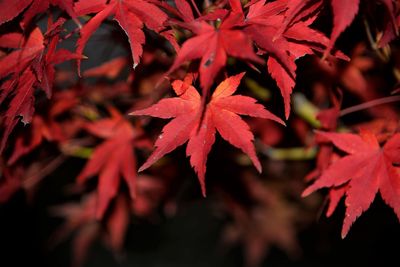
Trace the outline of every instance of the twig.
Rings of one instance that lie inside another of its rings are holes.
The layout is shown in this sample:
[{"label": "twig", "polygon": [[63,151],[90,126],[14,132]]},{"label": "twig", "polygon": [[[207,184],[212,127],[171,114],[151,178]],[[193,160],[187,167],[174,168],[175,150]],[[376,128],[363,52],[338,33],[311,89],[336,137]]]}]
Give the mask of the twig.
[{"label": "twig", "polygon": [[396,95],[398,96],[391,96],[373,100],[357,105],[347,108],[344,109],[340,111],[340,116],[344,116],[349,114],[355,112],[363,110],[379,105],[395,102],[400,101],[400,95]]},{"label": "twig", "polygon": [[199,17],[201,16],[201,13],[198,8],[194,0],[191,0],[191,2],[196,12]]}]

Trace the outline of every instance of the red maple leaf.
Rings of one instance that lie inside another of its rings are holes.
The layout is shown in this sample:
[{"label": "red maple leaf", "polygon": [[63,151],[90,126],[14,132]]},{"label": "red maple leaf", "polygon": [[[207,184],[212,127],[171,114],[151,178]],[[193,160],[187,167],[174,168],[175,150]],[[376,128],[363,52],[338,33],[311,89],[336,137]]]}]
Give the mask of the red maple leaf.
[{"label": "red maple leaf", "polygon": [[7,162],[8,165],[12,165],[22,157],[28,154],[41,145],[45,140],[51,142],[59,143],[71,139],[80,127],[78,122],[75,127],[68,122],[70,121],[64,121],[56,120],[59,115],[64,114],[69,110],[77,105],[79,101],[73,91],[64,91],[57,93],[53,99],[53,102],[51,106],[47,111],[46,115],[34,114],[30,127],[22,132],[15,139],[15,143],[11,154]]},{"label": "red maple leaf", "polygon": [[13,152],[9,159],[7,163],[9,164],[13,164],[19,159],[23,156],[29,153],[36,148],[45,140],[51,140],[55,137],[56,138],[59,136],[54,136],[54,134],[59,134],[60,132],[57,124],[53,124],[47,125],[41,116],[35,116],[32,121],[32,124],[30,130],[30,135],[26,136],[21,135],[17,137],[14,147]]},{"label": "red maple leaf", "polygon": [[18,122],[20,116],[22,122],[26,124],[31,121],[34,110],[34,94],[36,88],[41,88],[46,94],[49,99],[51,97],[55,71],[55,65],[70,60],[80,58],[80,56],[65,49],[56,49],[60,39],[58,34],[61,30],[61,27],[65,20],[61,19],[54,23],[49,22],[48,27],[49,30],[44,36],[39,28],[35,28],[26,40],[22,34],[18,33],[11,33],[0,36],[0,47],[16,49],[0,59],[0,78],[9,77],[1,86],[0,101],[1,105],[7,97],[11,97],[8,108],[5,114],[5,118],[3,122],[4,131],[1,139],[0,152],[4,149],[8,137]]},{"label": "red maple leaf", "polygon": [[[325,52],[325,56],[331,51],[337,39],[344,30],[351,24],[358,12],[360,0],[330,0],[333,16],[333,26],[329,43],[327,44]],[[323,3],[323,0],[293,0],[288,2],[287,9],[285,20],[281,25],[280,31],[278,32],[277,37],[287,29],[287,27],[297,20],[302,16],[310,14],[313,8]]]},{"label": "red maple leaf", "polygon": [[[377,139],[375,135],[369,132],[363,132],[359,135],[344,133],[340,134],[338,133],[318,132],[319,136],[327,139],[331,142],[338,148],[348,154],[332,163],[312,185],[303,192],[303,196],[306,196],[318,189],[325,187],[334,188],[348,185],[337,191],[336,198],[342,196],[345,189],[346,198],[345,202],[346,206],[346,214],[342,230],[342,238],[346,236],[352,224],[363,212],[367,210],[374,199],[378,190],[386,204],[393,208],[400,220],[400,177],[399,168],[393,165],[400,163],[400,134],[397,133],[390,138],[383,147],[380,147]],[[333,208],[337,205],[333,203]]]},{"label": "red maple leaf", "polygon": [[380,47],[384,47],[385,46],[397,36],[399,35],[400,17],[400,4],[398,1],[386,0],[381,0],[382,4],[383,3],[386,8],[387,12],[390,17],[390,19],[386,24],[382,36],[379,41],[379,45]]},{"label": "red maple leaf", "polygon": [[17,49],[10,53],[0,59],[0,77],[3,78],[11,74],[21,72],[28,67],[29,64],[45,49],[44,42],[44,37],[42,33],[39,28],[35,28],[29,35],[26,39],[23,34],[15,32],[16,33],[10,33],[0,36],[0,46],[3,48]]},{"label": "red maple leaf", "polygon": [[[99,221],[96,215],[98,208],[98,196],[94,193],[90,193],[82,197],[81,203],[69,203],[51,208],[53,215],[64,218],[65,222],[56,230],[51,239],[52,245],[56,245],[74,233],[72,242],[73,266],[82,266],[87,257],[91,247],[96,239],[101,238],[109,249],[119,257],[124,248],[124,243],[132,214],[141,218],[146,218],[156,211],[166,192],[164,180],[151,176],[143,175],[138,175],[137,180],[137,194],[133,202],[131,203],[127,194],[122,193],[117,195],[106,216]],[[2,190],[0,182],[0,192],[8,193]],[[2,199],[2,195],[0,195],[0,204]]]},{"label": "red maple leaf", "polygon": [[241,180],[241,186],[246,189],[246,193],[252,204],[243,203],[232,197],[226,194],[221,194],[223,203],[227,212],[233,220],[224,227],[222,235],[222,241],[227,245],[231,245],[239,243],[243,246],[244,254],[245,266],[252,267],[260,266],[272,246],[278,247],[290,256],[296,255],[299,251],[299,245],[296,236],[296,226],[299,222],[299,218],[303,218],[295,208],[287,201],[278,188],[272,187],[263,180],[256,176],[252,176],[247,173],[244,173]]},{"label": "red maple leaf", "polygon": [[73,0],[15,0],[11,3],[6,0],[0,0],[0,25],[15,18],[26,9],[22,22],[22,25],[25,27],[35,16],[44,12],[49,9],[50,5],[56,6],[68,13],[75,21],[79,26],[79,22],[76,19],[76,14],[73,9]]},{"label": "red maple leaf", "polygon": [[0,3],[0,25],[15,18],[17,16],[27,7],[28,7],[32,0],[24,0],[14,1],[16,2],[12,4],[11,5],[9,1],[5,0],[1,0]]},{"label": "red maple leaf", "polygon": [[72,266],[82,266],[87,257],[90,248],[99,237],[102,237],[108,247],[118,254],[122,251],[127,229],[130,221],[131,208],[129,204],[128,199],[125,195],[118,196],[109,215],[103,220],[104,226],[96,218],[96,207],[97,209],[96,195],[92,193],[83,197],[81,203],[70,203],[51,208],[53,215],[65,218],[65,222],[55,232],[52,237],[52,243],[54,245],[64,240],[70,235],[75,232],[72,242],[73,263]]},{"label": "red maple leaf", "polygon": [[[97,13],[88,23],[83,26],[80,32],[81,36],[77,43],[77,54],[82,55],[85,46],[91,36],[105,19],[110,16],[113,16],[120,26],[128,36],[134,65],[134,69],[139,64],[143,51],[142,46],[145,42],[145,36],[143,30],[144,25],[155,32],[159,32],[164,29],[163,23],[167,20],[167,15],[163,12],[154,4],[147,0],[118,0],[104,1],[98,0],[94,1],[80,0],[75,5],[76,12],[80,15],[85,15],[91,13]],[[78,71],[80,68],[80,61],[78,61]]]},{"label": "red maple leaf", "polygon": [[[242,120],[238,114],[269,119],[276,121],[283,124],[280,119],[268,111],[253,98],[241,95],[232,95],[237,89],[244,73],[228,78],[217,87],[205,109],[204,118],[201,120],[201,98],[197,90],[192,86],[187,87],[183,86],[184,82],[180,80],[174,81],[172,85],[175,92],[179,97],[164,99],[146,109],[135,111],[131,115],[147,115],[166,119],[173,118],[163,129],[155,144],[156,148],[145,163],[140,167],[139,172],[148,168],[159,159],[179,146],[188,141],[186,153],[190,158],[190,163],[197,173],[202,190],[203,195],[206,195],[205,182],[205,177],[207,157],[215,140],[215,133],[218,131],[223,138],[234,146],[241,149],[244,153],[248,154],[257,170],[261,172],[261,165],[257,157],[254,146],[252,142],[254,137],[247,124]],[[182,88],[187,88],[183,93]]]},{"label": "red maple leaf", "polygon": [[[271,2],[259,1],[250,6],[245,20],[246,26],[244,30],[254,41],[262,51],[271,54],[267,61],[268,70],[280,89],[284,102],[286,119],[290,112],[290,96],[295,85],[296,73],[296,66],[295,61],[299,58],[309,54],[310,55],[315,54],[315,51],[321,51],[329,45],[329,39],[320,32],[309,27],[316,17],[314,14],[318,6],[312,5],[307,15],[301,13],[295,21],[286,27],[284,31],[280,33],[282,26],[289,15],[286,11],[291,4],[287,0]],[[236,4],[235,10],[244,16],[243,10],[241,9],[239,4]],[[232,3],[238,0],[231,0]]]},{"label": "red maple leaf", "polygon": [[[215,78],[219,72],[226,64],[228,56],[236,57],[237,58],[254,62],[262,63],[262,60],[255,54],[251,39],[240,28],[243,24],[243,19],[240,14],[231,12],[226,17],[222,17],[222,20],[217,28],[204,21],[204,17],[198,20],[193,20],[193,15],[186,15],[183,17],[190,21],[178,24],[192,31],[196,35],[184,42],[175,60],[168,73],[172,72],[187,61],[201,59],[199,67],[200,79],[200,84],[203,89],[204,96],[214,82]],[[178,7],[182,14],[188,13],[187,8],[181,7],[182,2]],[[212,25],[220,22],[212,21]]]},{"label": "red maple leaf", "polygon": [[65,219],[64,223],[54,232],[51,240],[53,246],[65,240],[69,236],[74,233],[72,241],[71,250],[72,257],[71,262],[71,266],[75,266],[77,267],[82,266],[87,258],[88,252],[91,247],[101,233],[102,228],[100,222],[96,220],[95,214],[96,210],[96,197],[94,193],[83,197],[81,203],[69,203],[52,208],[52,215]]},{"label": "red maple leaf", "polygon": [[128,63],[127,57],[116,57],[107,62],[93,68],[91,68],[87,70],[83,73],[83,77],[87,78],[92,77],[104,77],[112,80],[113,79],[117,78],[126,67]]},{"label": "red maple leaf", "polygon": [[98,201],[96,214],[97,218],[102,218],[111,200],[117,195],[121,178],[122,177],[128,186],[131,197],[135,197],[136,163],[136,159],[134,153],[134,148],[139,147],[148,146],[147,139],[141,139],[141,131],[132,127],[128,121],[124,120],[122,116],[115,109],[110,109],[112,117],[95,122],[87,125],[86,128],[89,132],[106,140],[95,148],[88,162],[83,170],[77,178],[78,183],[82,184],[89,178],[99,173],[98,190]]},{"label": "red maple leaf", "polygon": [[[34,110],[34,91],[33,86],[35,83],[35,79],[34,75],[31,70],[27,70],[19,77],[17,82],[14,88],[14,85],[6,87],[2,90],[2,94],[7,94],[7,91],[11,91],[16,87],[16,92],[10,103],[6,113],[4,115],[4,119],[2,122],[3,130],[0,147],[0,153],[4,150],[7,140],[9,136],[21,117],[21,121],[25,124],[31,121]],[[6,97],[1,96],[0,103],[2,103],[2,100]]]}]

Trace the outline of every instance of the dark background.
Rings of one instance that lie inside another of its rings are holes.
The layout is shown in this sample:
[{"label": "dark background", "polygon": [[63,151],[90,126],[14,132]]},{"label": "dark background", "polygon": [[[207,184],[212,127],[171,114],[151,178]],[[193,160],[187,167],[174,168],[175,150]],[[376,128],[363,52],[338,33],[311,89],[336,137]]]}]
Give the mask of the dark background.
[{"label": "dark background", "polygon": [[[193,199],[180,206],[177,215],[172,218],[160,218],[156,223],[134,219],[126,236],[125,257],[118,260],[98,241],[91,247],[85,266],[99,267],[104,266],[176,267],[187,266],[211,267],[216,266],[243,266],[244,261],[240,245],[228,248],[221,245],[221,231],[226,220],[215,212],[215,200],[212,194],[205,199],[198,194],[198,198]],[[398,266],[400,227],[392,210],[386,206],[378,195],[370,209],[357,220],[346,239],[340,240],[340,233],[344,212],[344,206],[342,202],[339,208],[329,220],[323,216],[300,232],[298,236],[302,252],[298,259],[291,259],[282,251],[273,247],[269,252],[262,266]],[[75,174],[71,172],[71,164],[80,165],[81,161],[69,160],[40,186],[32,205],[28,205],[23,191],[18,193],[6,204],[0,206],[0,266],[50,266],[65,267],[70,266],[71,254],[71,239],[50,249],[48,243],[50,236],[63,221],[49,215],[49,207],[62,203],[63,189],[62,184],[69,181]],[[192,187],[196,187],[198,182],[193,179]]]},{"label": "dark background", "polygon": [[[172,218],[161,217],[155,222],[133,219],[126,237],[125,257],[117,261],[113,254],[103,246],[100,241],[96,242],[89,252],[88,258],[84,266],[90,267],[115,266],[163,267],[197,266],[202,267],[236,267],[243,266],[244,260],[241,246],[226,248],[221,245],[221,233],[227,219],[218,215],[215,211],[215,197],[212,193],[206,198],[202,198],[198,191],[198,185],[196,179],[189,179],[189,188],[196,188],[191,198],[180,205],[177,215]],[[340,234],[344,213],[344,206],[342,202],[331,218],[321,217],[302,230],[297,236],[303,253],[296,259],[289,258],[283,251],[273,247],[269,252],[262,266],[400,266],[398,255],[400,251],[400,225],[393,211],[385,205],[378,194],[370,209],[358,219],[346,238],[342,241]],[[27,201],[25,193],[20,191],[7,203],[0,206],[0,267],[17,266],[46,266],[69,267],[71,263],[71,238],[53,248],[48,248],[49,238],[62,223],[62,219],[50,216],[49,207],[65,203],[64,184],[71,184],[85,162],[77,160],[68,160],[39,187],[33,200]],[[89,44],[86,53],[93,60],[85,61],[84,67],[96,66],[106,58],[112,58],[125,50],[113,43],[113,50],[98,45],[104,40],[109,39],[109,25],[104,25],[102,30],[98,31]],[[360,19],[339,39],[338,46],[347,54],[354,45],[365,37],[360,28]],[[330,28],[331,17],[325,16],[320,24]],[[213,173],[213,168],[209,167],[208,172]],[[104,58],[98,57],[100,53]]]}]

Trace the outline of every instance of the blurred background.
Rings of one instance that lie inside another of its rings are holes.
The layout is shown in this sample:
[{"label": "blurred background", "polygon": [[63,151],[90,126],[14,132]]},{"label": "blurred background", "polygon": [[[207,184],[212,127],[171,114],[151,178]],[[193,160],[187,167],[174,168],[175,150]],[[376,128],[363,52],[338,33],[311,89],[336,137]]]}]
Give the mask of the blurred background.
[{"label": "blurred background", "polygon": [[[226,243],[228,227],[233,219],[223,214],[216,199],[219,193],[211,193],[206,199],[200,196],[196,179],[189,179],[185,192],[180,198],[176,213],[173,217],[160,216],[150,219],[132,218],[126,237],[123,252],[117,255],[109,251],[100,239],[96,240],[90,248],[83,266],[123,266],[164,267],[197,266],[201,267],[220,266],[242,267],[250,260],[260,261],[263,266],[391,266],[398,261],[397,256],[399,248],[400,232],[397,219],[389,207],[383,204],[378,196],[372,206],[355,224],[346,239],[341,240],[340,233],[344,213],[343,202],[331,218],[311,216],[311,221],[292,236],[297,243],[298,250],[292,255],[266,238],[260,238],[263,234],[262,230],[250,228],[249,232],[256,230],[255,237],[250,232],[245,243]],[[66,181],[77,174],[70,171],[71,167],[82,162],[68,161],[41,186],[32,205],[27,204],[26,195],[22,192],[17,193],[9,202],[0,206],[0,244],[1,266],[50,266],[69,267],[72,263],[74,249],[73,235],[63,242],[54,246],[51,242],[52,237],[64,220],[49,215],[49,207],[57,205],[62,202],[63,188],[59,186],[59,181]],[[264,223],[277,231],[291,231],[275,224],[286,224],[291,222],[276,220],[275,216],[266,218]],[[299,169],[306,168],[308,164],[297,163]],[[299,222],[305,218],[294,218]],[[284,235],[293,233],[280,233]]]},{"label": "blurred background", "polygon": [[[326,217],[327,191],[322,190],[306,198],[300,196],[309,181],[304,178],[316,168],[318,154],[313,133],[313,129],[326,129],[316,118],[317,114],[334,106],[335,99],[331,94],[339,89],[343,95],[342,108],[346,108],[388,95],[399,86],[400,53],[398,41],[391,42],[390,49],[377,49],[368,37],[367,31],[383,25],[365,25],[365,18],[384,17],[382,7],[373,10],[365,3],[362,13],[338,40],[337,47],[351,58],[350,63],[333,59],[329,66],[322,63],[319,58],[310,56],[297,60],[297,80],[292,101],[293,111],[285,128],[264,120],[245,118],[256,137],[255,145],[265,172],[258,174],[247,157],[218,137],[207,162],[207,198],[202,197],[197,179],[185,156],[185,145],[159,161],[156,165],[137,178],[138,196],[130,204],[127,186],[123,184],[101,222],[93,218],[95,203],[97,179],[92,179],[79,189],[74,186],[77,177],[102,139],[88,134],[82,127],[83,123],[100,121],[109,118],[111,106],[124,115],[131,110],[146,107],[164,97],[173,96],[168,80],[158,83],[174,60],[174,50],[165,40],[148,31],[142,63],[132,73],[129,48],[124,32],[112,21],[105,22],[93,36],[85,49],[85,55],[90,59],[83,61],[83,79],[77,79],[75,62],[61,64],[57,75],[55,101],[50,104],[43,95],[38,101],[35,116],[59,123],[67,138],[60,140],[47,140],[17,161],[15,175],[21,183],[0,198],[0,266],[112,267],[117,266],[161,267],[184,267],[331,266],[397,266],[400,247],[400,227],[394,212],[384,203],[378,194],[370,209],[358,219],[343,241],[340,236],[345,209],[343,199],[330,218]],[[254,70],[244,63],[229,58],[227,73],[234,74],[247,71],[238,92],[255,98],[275,114],[283,118],[283,101],[275,82],[265,69]],[[338,128],[350,131],[362,126],[386,133],[398,127],[399,104],[391,103],[349,114],[338,119]],[[145,130],[151,140],[155,140],[166,122],[161,120],[120,115],[135,129]],[[313,26],[328,35],[331,27],[332,15],[329,9],[323,9]],[[69,98],[79,100],[52,118],[47,118],[50,109]],[[60,45],[73,51],[78,34],[73,34]],[[138,163],[143,163],[153,148],[135,151]],[[16,130],[12,142],[20,136],[29,135],[34,125]],[[18,25],[11,23],[2,32],[12,32]],[[187,71],[179,70],[175,78],[183,78]],[[42,19],[39,25],[44,32],[47,19]],[[66,28],[70,31],[77,26],[69,21]]]}]

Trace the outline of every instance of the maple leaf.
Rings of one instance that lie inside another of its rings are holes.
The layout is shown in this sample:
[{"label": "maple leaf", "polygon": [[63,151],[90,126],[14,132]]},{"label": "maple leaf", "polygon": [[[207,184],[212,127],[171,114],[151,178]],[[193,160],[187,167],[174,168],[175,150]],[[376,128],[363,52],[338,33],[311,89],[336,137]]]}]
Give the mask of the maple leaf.
[{"label": "maple leaf", "polygon": [[22,23],[24,26],[28,25],[31,20],[38,14],[42,13],[49,9],[50,5],[56,6],[57,7],[63,10],[73,19],[76,24],[80,26],[80,22],[77,19],[77,15],[74,10],[73,7],[74,0],[34,0],[30,6],[24,14],[24,19],[23,17]]},{"label": "maple leaf", "polygon": [[28,25],[32,18],[39,14],[44,12],[49,9],[50,5],[56,6],[68,13],[68,15],[72,17],[77,24],[80,25],[78,20],[76,18],[76,14],[73,9],[73,0],[14,0],[12,4],[6,0],[0,0],[0,25],[15,18],[26,9],[22,22],[22,24],[24,27]]},{"label": "maple leaf", "polygon": [[185,22],[190,22],[195,20],[190,4],[185,0],[175,0],[175,4],[178,11],[178,13],[180,16]]},{"label": "maple leaf", "polygon": [[[325,51],[324,58],[332,50],[333,46],[340,35],[353,21],[358,12],[360,0],[330,0],[332,10],[333,14],[333,26],[331,34],[330,39]],[[276,37],[278,36],[288,29],[286,28],[302,16],[307,15],[312,11],[312,8],[323,3],[323,0],[293,0],[288,3],[285,21],[281,25],[281,27]]]},{"label": "maple leaf", "polygon": [[198,92],[193,86],[189,86],[186,90],[182,92],[184,82],[178,79],[171,84],[173,88],[179,97],[164,99],[146,109],[135,111],[130,114],[135,115],[147,115],[166,119],[173,118],[163,129],[155,144],[156,148],[139,170],[142,171],[148,168],[159,159],[179,146],[188,141],[186,153],[190,158],[190,162],[198,177],[204,197],[206,193],[205,184],[205,177],[207,157],[215,140],[215,135],[217,131],[227,141],[234,146],[240,149],[249,156],[257,170],[261,172],[261,165],[257,157],[254,146],[252,142],[254,137],[247,124],[242,120],[238,114],[274,120],[280,123],[284,124],[280,119],[268,111],[253,98],[241,95],[233,95],[239,85],[244,73],[238,75],[229,77],[217,87],[205,109],[204,117],[201,121],[201,98]]},{"label": "maple leaf", "polygon": [[290,204],[282,193],[279,188],[275,187],[271,184],[267,185],[258,177],[254,177],[244,173],[241,177],[242,185],[246,190],[246,194],[250,201],[243,203],[232,197],[226,194],[221,194],[223,202],[226,207],[226,212],[231,215],[232,221],[224,227],[222,235],[224,243],[242,243],[244,254],[245,266],[252,267],[260,266],[266,255],[272,246],[278,247],[291,256],[295,256],[300,250],[299,245],[296,239],[296,226],[300,223],[299,218],[304,218],[300,213],[298,209]]},{"label": "maple leaf", "polygon": [[345,184],[345,185],[337,187],[332,188],[329,190],[328,197],[328,205],[326,211],[326,216],[329,217],[332,215],[338,205],[348,189],[348,184]]},{"label": "maple leaf", "polygon": [[34,107],[33,86],[35,82],[34,74],[30,71],[26,71],[19,79],[17,85],[17,91],[13,98],[10,102],[9,107],[4,117],[3,125],[4,131],[2,136],[0,148],[1,153],[4,149],[8,137],[18,122],[20,116],[22,122],[26,124],[30,122],[34,111]]},{"label": "maple leaf", "polygon": [[[349,62],[344,62],[337,60],[332,61],[332,65],[329,66],[324,62],[315,58],[314,62],[317,64],[317,68],[323,69],[325,73],[329,75],[328,80],[337,81],[341,84],[341,88],[353,94],[361,100],[365,102],[374,101],[382,97],[382,91],[379,85],[370,82],[369,76],[365,74],[377,68],[375,59],[367,53],[366,54],[367,48],[362,42],[354,47],[350,54],[351,58]],[[393,119],[397,120],[398,116],[398,112],[388,105],[379,105],[371,107],[366,110],[372,117],[384,117],[387,119]],[[341,116],[346,115],[348,111],[346,108]]]},{"label": "maple leaf", "polygon": [[398,1],[386,0],[380,0],[380,1],[386,8],[387,12],[390,17],[390,19],[386,24],[382,35],[378,43],[379,47],[384,47],[396,37],[399,35],[400,17],[399,10],[400,12],[400,4]]},{"label": "maple leaf", "polygon": [[9,159],[7,163],[9,164],[13,164],[20,158],[25,155],[29,153],[37,147],[42,143],[44,139],[49,140],[53,138],[52,134],[52,130],[49,126],[45,124],[42,117],[38,116],[35,116],[32,121],[32,127],[30,130],[30,134],[28,139],[26,136],[18,136],[15,143],[13,152]]},{"label": "maple leaf", "polygon": [[[244,30],[264,52],[271,53],[267,61],[268,70],[274,80],[276,81],[284,100],[285,112],[285,117],[288,118],[290,113],[290,97],[295,85],[296,73],[296,67],[295,60],[306,55],[311,55],[329,45],[329,39],[320,32],[311,28],[310,25],[314,20],[315,16],[303,21],[298,19],[293,23],[287,26],[284,31],[280,33],[282,25],[285,21],[288,15],[285,11],[288,5],[287,1],[278,1],[265,3],[265,1],[258,1],[249,7],[249,10],[246,16],[246,26]],[[313,5],[310,10],[314,12],[318,6]],[[244,14],[241,9],[237,9],[239,13]]]},{"label": "maple leaf", "polygon": [[67,123],[68,121],[64,121],[56,120],[56,117],[77,105],[78,100],[73,92],[69,91],[64,91],[56,94],[46,115],[48,116],[36,114],[33,117],[30,127],[15,138],[15,143],[11,154],[7,162],[8,165],[12,165],[22,157],[30,153],[31,152],[44,142],[44,140],[51,142],[60,143],[71,138],[77,130],[73,128],[80,128]]},{"label": "maple leaf", "polygon": [[[17,49],[13,51],[0,59],[0,78],[4,78],[8,75],[18,72],[22,72],[32,61],[38,55],[45,49],[44,42],[44,37],[42,33],[39,28],[35,28],[26,39],[22,34],[18,33],[10,33],[0,36],[0,46],[4,48],[8,48]],[[1,99],[5,97],[3,92]]]},{"label": "maple leaf", "polygon": [[334,17],[333,18],[333,26],[330,38],[330,42],[326,49],[326,53],[329,53],[335,43],[337,39],[344,30],[351,24],[355,17],[358,12],[359,4],[360,0],[331,0],[331,4],[333,12]]},{"label": "maple leaf", "polygon": [[363,212],[367,210],[374,199],[375,195],[379,191],[386,204],[393,208],[398,218],[400,219],[400,178],[399,169],[392,164],[400,162],[399,152],[400,148],[400,134],[394,134],[386,143],[383,147],[380,147],[375,135],[370,132],[361,132],[360,135],[344,133],[317,132],[318,135],[329,140],[338,148],[348,154],[332,163],[313,184],[306,189],[302,195],[306,196],[318,189],[325,187],[333,188],[342,186],[348,184],[345,188],[346,198],[345,202],[346,206],[346,214],[342,230],[342,238],[346,236],[352,224]]},{"label": "maple leaf", "polygon": [[80,56],[65,49],[56,49],[60,37],[58,35],[64,20],[60,20],[54,23],[50,22],[48,26],[49,30],[44,37],[39,28],[35,28],[26,40],[22,34],[18,33],[12,33],[6,34],[0,37],[0,47],[15,48],[15,50],[0,59],[0,78],[9,77],[1,86],[0,101],[1,105],[7,97],[12,96],[3,123],[4,130],[1,141],[0,147],[0,151],[3,151],[8,137],[18,122],[20,116],[22,122],[26,124],[31,121],[34,110],[34,94],[36,88],[41,88],[46,94],[49,99],[51,97],[55,71],[55,65],[70,60],[80,58]]},{"label": "maple leaf", "polygon": [[136,190],[137,194],[133,203],[132,204],[132,210],[135,216],[142,218],[150,217],[157,209],[167,193],[167,189],[166,184],[164,178],[157,177],[146,175],[139,175],[137,178],[137,184],[136,182],[137,190]]},{"label": "maple leaf", "polygon": [[92,193],[83,197],[81,203],[70,203],[54,207],[51,210],[52,214],[56,216],[66,218],[62,226],[53,233],[52,240],[52,246],[64,240],[75,231],[76,233],[72,241],[73,266],[82,266],[86,258],[90,248],[98,237],[103,237],[108,247],[117,253],[121,251],[123,247],[125,235],[129,225],[131,209],[127,197],[123,195],[118,196],[109,215],[104,220],[104,227],[96,218],[96,195]]},{"label": "maple leaf", "polygon": [[[340,90],[337,97],[331,93],[331,101],[333,106],[330,108],[321,110],[316,117],[321,124],[320,129],[324,131],[335,131],[337,127],[338,119],[340,115],[340,111],[342,100],[342,94]],[[331,161],[336,155],[333,151],[331,144],[324,139],[322,140],[317,136],[315,141],[319,145],[319,149],[316,156],[316,168],[309,173],[306,177],[306,181],[309,181],[317,177],[330,165]]]},{"label": "maple leaf", "polygon": [[18,164],[14,164],[10,166],[3,164],[1,171],[2,175],[0,178],[0,203],[7,202],[18,190],[23,190],[28,201],[32,201],[35,193],[36,193],[41,181],[61,165],[65,160],[65,156],[61,155],[53,158],[36,158],[32,161],[27,160]]},{"label": "maple leaf", "polygon": [[[51,240],[53,246],[63,241],[75,231],[72,242],[72,251],[73,255],[72,260],[74,264],[71,266],[82,266],[87,257],[90,248],[99,236],[104,241],[106,246],[119,257],[124,248],[124,243],[130,221],[131,214],[141,217],[147,217],[156,210],[166,192],[164,181],[151,176],[143,175],[137,176],[137,195],[131,204],[128,194],[118,194],[114,202],[106,216],[100,222],[96,216],[98,208],[98,196],[94,193],[90,193],[82,197],[81,203],[70,203],[52,207],[51,211],[53,215],[64,218],[65,222],[54,232]],[[0,193],[2,188],[0,183]]]},{"label": "maple leaf", "polygon": [[175,60],[168,73],[171,73],[184,63],[196,59],[201,59],[199,67],[200,79],[200,84],[203,89],[203,96],[209,90],[220,70],[226,65],[227,57],[230,56],[245,60],[249,60],[253,62],[262,63],[262,60],[255,54],[251,40],[239,27],[243,25],[243,19],[239,14],[231,12],[224,18],[219,26],[215,27],[202,20],[194,20],[180,25],[186,27],[193,32],[195,36],[185,41],[178,53]]},{"label": "maple leaf", "polygon": [[112,249],[116,252],[121,252],[123,248],[124,243],[130,220],[131,210],[131,204],[128,197],[121,195],[116,198],[116,201],[114,206],[112,212],[107,220],[107,229],[108,235],[107,242]]},{"label": "maple leaf", "polygon": [[[76,50],[77,54],[82,55],[85,46],[91,36],[105,19],[110,16],[114,16],[114,18],[125,32],[128,37],[130,45],[134,66],[134,68],[139,64],[143,51],[142,46],[145,42],[145,36],[143,30],[143,25],[156,32],[160,32],[164,28],[163,24],[167,19],[167,15],[163,12],[154,4],[147,0],[129,0],[93,1],[80,0],[75,5],[76,12],[80,15],[92,13],[97,13],[88,23],[83,26],[80,32],[81,36],[78,41]],[[78,70],[80,70],[80,60],[78,60]]]},{"label": "maple leaf", "polygon": [[1,0],[0,3],[0,25],[15,18],[17,16],[27,7],[28,7],[32,0],[25,0],[15,1],[15,3],[11,4],[6,0]]},{"label": "maple leaf", "polygon": [[128,63],[128,61],[126,57],[117,57],[113,59],[100,65],[93,68],[87,70],[83,73],[83,77],[87,78],[90,77],[104,77],[110,79],[116,79],[121,73],[125,68]]},{"label": "maple leaf", "polygon": [[59,242],[62,240],[73,231],[77,230],[82,225],[96,222],[96,216],[95,218],[96,210],[96,197],[93,193],[82,197],[81,203],[71,203],[65,204],[51,208],[52,215],[66,218],[66,222],[54,233],[52,238],[54,242]]},{"label": "maple leaf", "polygon": [[140,139],[141,131],[132,127],[128,121],[124,120],[122,116],[115,109],[110,109],[112,117],[89,124],[85,127],[89,132],[106,140],[95,148],[87,164],[77,178],[78,183],[82,184],[89,178],[99,173],[98,190],[98,202],[96,214],[97,218],[102,218],[111,200],[117,195],[121,178],[125,181],[128,186],[131,198],[135,197],[136,163],[136,159],[134,153],[134,147],[142,147],[148,144],[145,139]]}]

